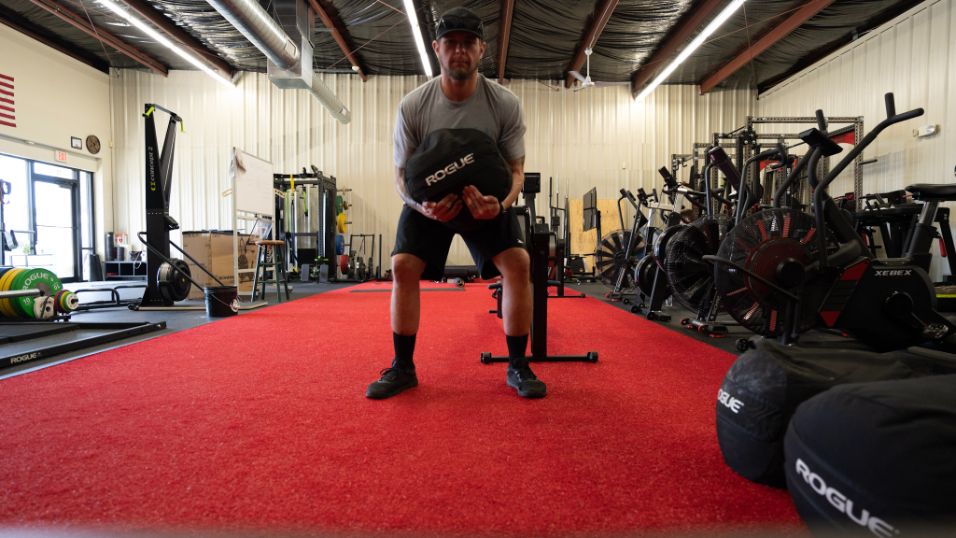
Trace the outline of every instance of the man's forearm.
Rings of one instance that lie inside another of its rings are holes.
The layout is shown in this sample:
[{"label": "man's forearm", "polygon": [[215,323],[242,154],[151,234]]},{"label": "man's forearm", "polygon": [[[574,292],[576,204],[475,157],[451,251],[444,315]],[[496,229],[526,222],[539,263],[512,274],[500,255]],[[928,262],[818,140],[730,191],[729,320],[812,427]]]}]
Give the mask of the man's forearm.
[{"label": "man's forearm", "polygon": [[524,181],[524,172],[523,172],[525,157],[523,156],[508,162],[511,168],[512,178],[512,185],[511,190],[501,204],[506,208],[510,208],[516,201],[522,189]]},{"label": "man's forearm", "polygon": [[417,211],[421,211],[421,204],[412,199],[407,190],[404,180],[404,168],[396,168],[396,175],[395,182],[396,190],[404,203],[411,208]]}]

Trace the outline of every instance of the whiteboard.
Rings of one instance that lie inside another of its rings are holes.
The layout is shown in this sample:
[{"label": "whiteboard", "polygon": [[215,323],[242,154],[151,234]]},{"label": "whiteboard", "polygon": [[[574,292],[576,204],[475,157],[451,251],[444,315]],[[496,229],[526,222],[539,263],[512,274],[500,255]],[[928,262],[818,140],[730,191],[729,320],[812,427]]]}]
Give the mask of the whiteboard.
[{"label": "whiteboard", "polygon": [[255,213],[259,215],[273,215],[275,208],[273,189],[273,164],[234,147],[234,155],[230,168],[233,184],[234,210]]}]

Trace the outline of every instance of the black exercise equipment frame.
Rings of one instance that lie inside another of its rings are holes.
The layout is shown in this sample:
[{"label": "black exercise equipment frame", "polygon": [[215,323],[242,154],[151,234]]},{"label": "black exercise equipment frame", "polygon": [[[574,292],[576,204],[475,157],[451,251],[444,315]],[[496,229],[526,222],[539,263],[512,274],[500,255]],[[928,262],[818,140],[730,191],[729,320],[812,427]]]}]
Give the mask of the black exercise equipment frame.
[{"label": "black exercise equipment frame", "polygon": [[[534,206],[535,194],[540,192],[540,182],[526,182],[523,189],[525,204],[528,210],[530,228],[525,231],[530,238],[528,246],[531,257],[532,304],[533,313],[530,334],[530,342],[531,352],[528,358],[529,362],[584,362],[595,363],[598,359],[598,353],[592,350],[583,355],[549,355],[547,349],[548,313],[549,286],[551,285],[548,279],[550,246],[554,234],[547,223],[539,223],[535,217]],[[510,361],[508,356],[494,356],[489,352],[481,352],[480,359],[483,364],[487,364]]]},{"label": "black exercise equipment frame", "polygon": [[[178,229],[180,225],[169,214],[170,184],[171,180],[177,125],[181,125],[182,118],[170,110],[157,104],[146,103],[144,107],[145,129],[145,188],[147,271],[147,286],[140,304],[144,306],[170,306],[169,300],[161,290],[158,280],[158,270],[162,263],[170,258],[170,231]],[[153,112],[158,109],[170,114],[162,150],[159,149]]]},{"label": "black exercise equipment frame", "polygon": [[[185,261],[170,259],[170,245],[175,248],[222,287],[226,285],[170,239],[170,231],[179,229],[179,224],[169,213],[173,157],[175,149],[176,125],[182,126],[182,119],[175,112],[156,104],[146,103],[144,107],[145,129],[145,189],[146,231],[136,234],[147,250],[147,284],[143,297],[138,303],[130,304],[129,309],[169,307],[188,294],[188,286],[180,299],[172,296],[175,292],[168,289],[173,284],[160,282],[160,269],[164,263],[170,266],[169,273],[179,275],[198,287],[203,288],[197,281],[193,280]],[[158,146],[154,116],[154,110],[162,110],[170,115],[162,150]]]}]

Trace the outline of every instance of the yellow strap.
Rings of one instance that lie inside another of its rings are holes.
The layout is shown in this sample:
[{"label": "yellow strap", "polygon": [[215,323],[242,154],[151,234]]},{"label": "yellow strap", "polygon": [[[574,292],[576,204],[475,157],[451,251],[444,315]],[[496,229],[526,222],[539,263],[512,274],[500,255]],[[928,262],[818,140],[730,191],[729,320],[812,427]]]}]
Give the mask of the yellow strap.
[{"label": "yellow strap", "polygon": [[295,188],[294,181],[294,175],[292,174],[290,174],[290,183],[291,189],[294,193]]}]

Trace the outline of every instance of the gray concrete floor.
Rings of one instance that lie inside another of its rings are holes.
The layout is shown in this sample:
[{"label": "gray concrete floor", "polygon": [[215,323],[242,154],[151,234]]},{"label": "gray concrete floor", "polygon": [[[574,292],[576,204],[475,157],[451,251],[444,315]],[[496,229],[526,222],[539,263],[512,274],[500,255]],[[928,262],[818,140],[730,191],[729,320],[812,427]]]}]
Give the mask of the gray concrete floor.
[{"label": "gray concrete floor", "polygon": [[[738,339],[754,336],[752,332],[740,326],[727,314],[718,315],[717,323],[724,326],[727,332],[722,336],[712,336],[699,332],[681,324],[682,319],[694,318],[696,314],[689,311],[673,300],[671,304],[666,304],[662,310],[663,313],[670,316],[669,320],[654,320],[655,323],[679,333],[696,339],[723,350],[735,354],[739,353],[736,347]],[[608,299],[607,295],[612,289],[601,283],[583,283],[569,286],[570,290],[576,290],[601,300],[611,305],[626,311],[631,312],[634,302],[639,300],[632,296],[626,301],[617,300],[613,301]],[[632,313],[632,315],[646,319],[646,312]]]}]

